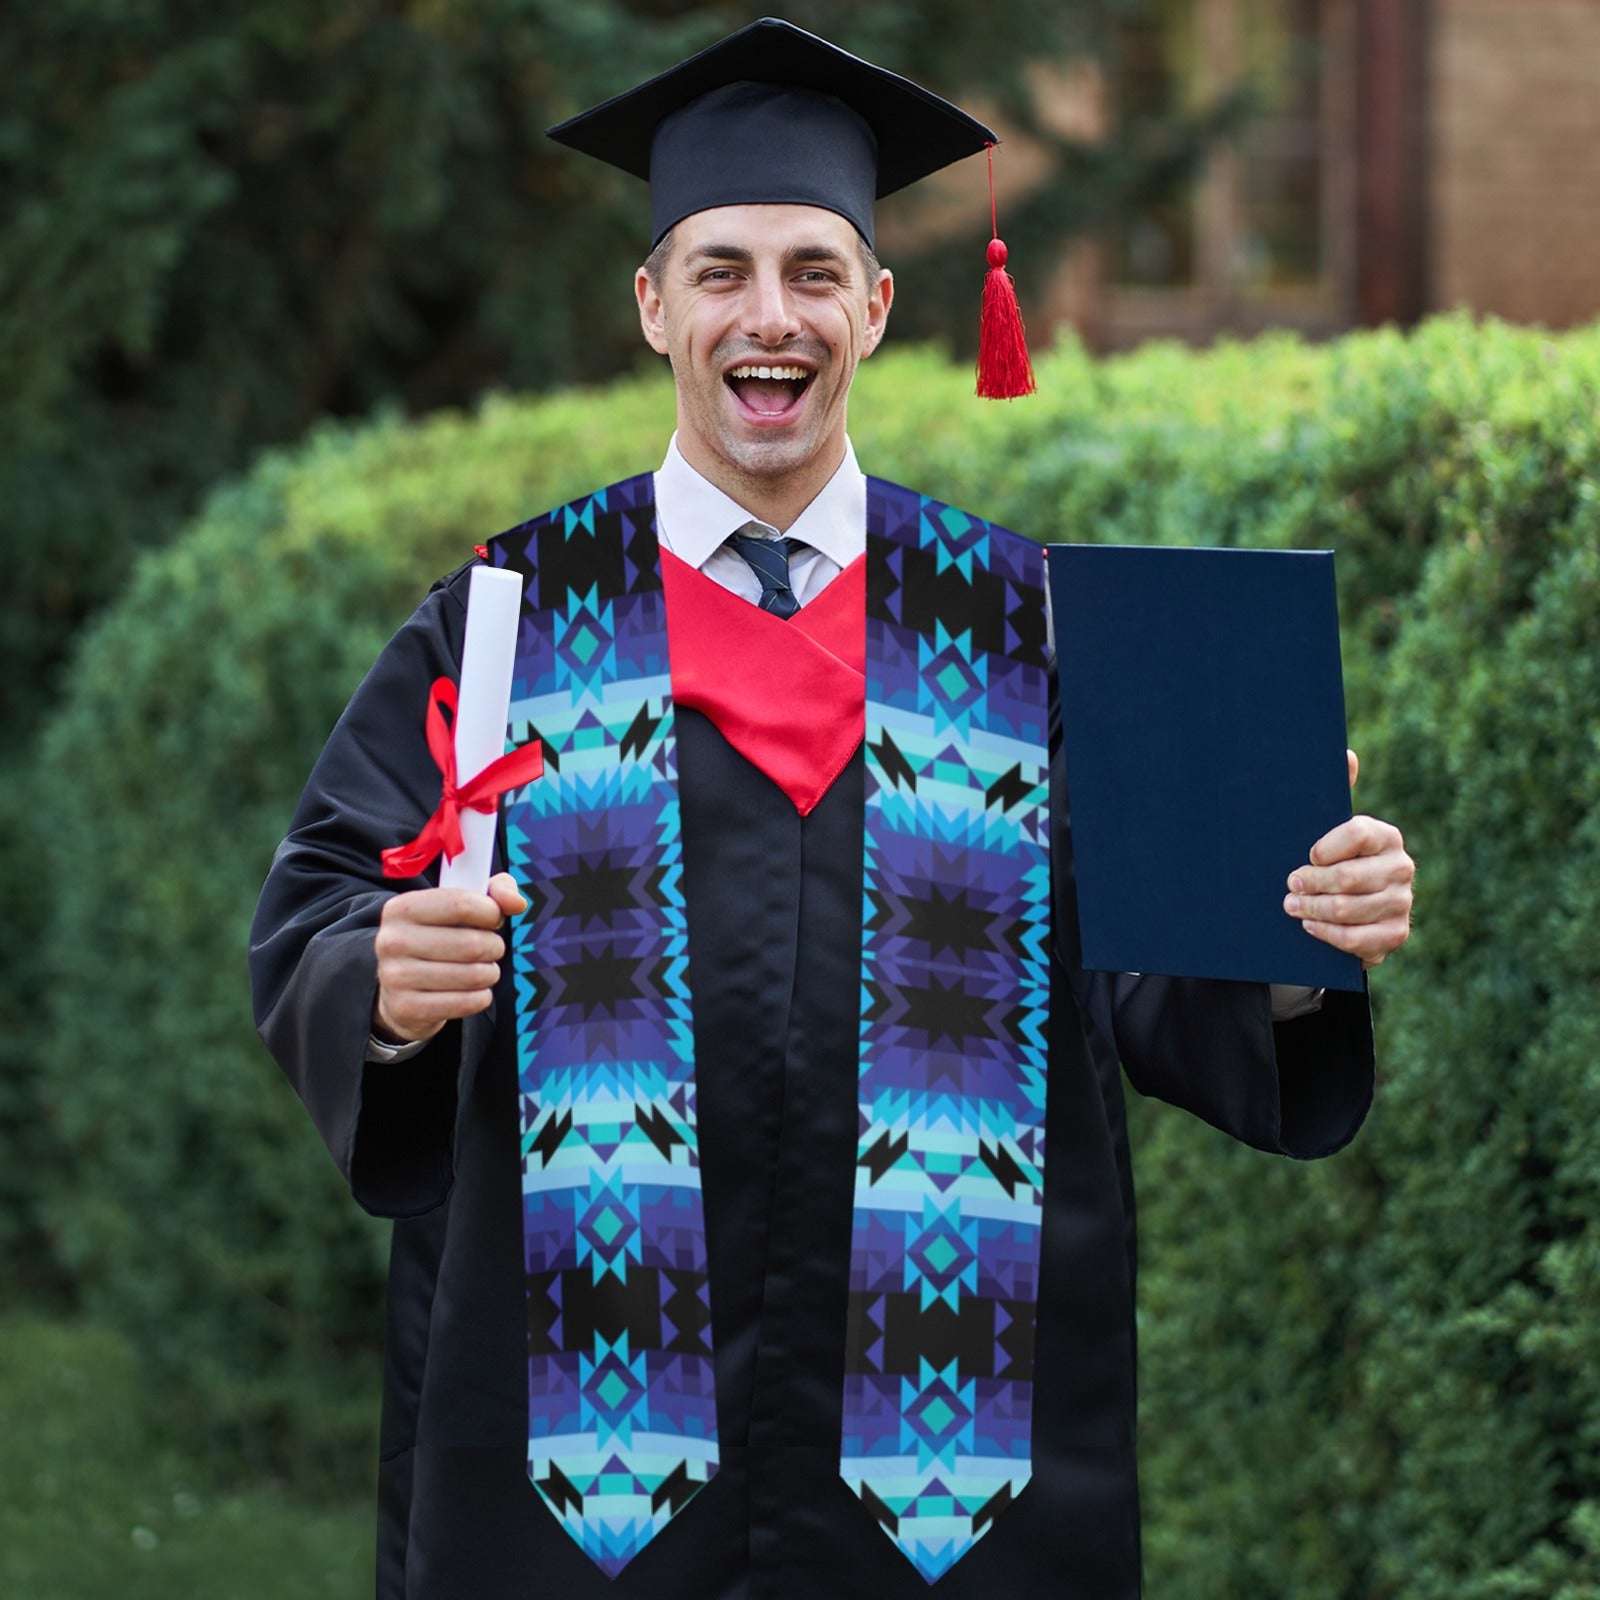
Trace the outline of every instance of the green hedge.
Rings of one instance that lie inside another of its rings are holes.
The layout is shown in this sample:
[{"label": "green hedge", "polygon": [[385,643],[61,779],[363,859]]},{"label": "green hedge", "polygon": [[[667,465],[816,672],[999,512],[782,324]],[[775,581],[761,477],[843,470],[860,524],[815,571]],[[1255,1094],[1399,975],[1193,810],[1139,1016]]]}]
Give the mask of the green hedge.
[{"label": "green hedge", "polygon": [[130,1334],[183,1416],[245,1462],[350,1478],[364,1473],[373,1426],[386,1232],[359,1217],[293,1096],[253,1035],[244,953],[253,904],[308,768],[354,684],[434,575],[470,557],[472,544],[555,494],[618,475],[637,459],[632,442],[670,424],[670,397],[657,385],[636,385],[607,394],[534,406],[489,405],[475,421],[452,416],[412,431],[395,422],[317,435],[295,456],[270,456],[243,482],[216,495],[189,534],[148,561],[80,653],[71,694],[47,731],[43,779],[57,798],[49,824],[53,885],[44,1099],[60,1150],[60,1169],[42,1207],[60,1259],[90,1310]]},{"label": "green hedge", "polygon": [[[972,403],[969,376],[926,350],[885,354],[861,370],[853,434],[867,466],[1042,537],[1337,548],[1353,741],[1363,754],[1362,804],[1400,821],[1421,864],[1417,937],[1375,980],[1383,1077],[1372,1123],[1348,1154],[1309,1169],[1261,1158],[1160,1107],[1135,1107],[1143,1234],[1142,1384],[1149,1590],[1155,1600],[1373,1600],[1600,1594],[1599,1262],[1589,1222],[1600,1181],[1600,911],[1600,331],[1551,336],[1443,319],[1407,338],[1373,333],[1317,349],[1280,338],[1198,354],[1161,346],[1103,364],[1068,346],[1040,361],[1041,397],[1005,407]],[[92,1306],[117,1319],[220,1437],[277,1461],[359,1473],[374,1391],[380,1241],[348,1205],[308,1124],[250,1034],[241,953],[254,894],[305,772],[346,693],[422,588],[487,532],[656,459],[671,411],[663,382],[638,380],[598,394],[490,404],[479,417],[326,432],[217,497],[180,544],[154,558],[82,652],[72,697],[51,728],[44,778],[53,808],[47,1104],[61,1178],[47,1207],[62,1262]]]},{"label": "green hedge", "polygon": [[[1562,339],[1445,322],[1411,343],[1357,339],[1326,355],[1335,389],[1323,448],[1284,454],[1283,491],[1340,550],[1353,738],[1365,757],[1364,802],[1401,821],[1420,866],[1414,942],[1375,978],[1382,1080],[1372,1123],[1346,1156],[1303,1172],[1256,1161],[1170,1115],[1143,1119],[1145,1421],[1153,1593],[1426,1600],[1600,1595],[1599,1254],[1593,1227],[1600,1168],[1600,570],[1600,340],[1591,332]],[[1279,514],[1268,510],[1238,531],[1251,540]]]}]

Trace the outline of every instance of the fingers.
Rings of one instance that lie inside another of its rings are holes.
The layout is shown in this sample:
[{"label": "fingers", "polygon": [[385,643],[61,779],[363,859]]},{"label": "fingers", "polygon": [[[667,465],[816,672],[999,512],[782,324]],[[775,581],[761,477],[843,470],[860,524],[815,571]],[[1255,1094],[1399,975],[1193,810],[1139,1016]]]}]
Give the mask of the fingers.
[{"label": "fingers", "polygon": [[1319,895],[1287,895],[1283,906],[1287,913],[1304,921],[1356,925],[1375,923],[1409,915],[1412,899],[1410,884],[1386,883],[1377,888],[1359,893]]},{"label": "fingers", "polygon": [[1332,829],[1315,842],[1310,851],[1310,862],[1317,867],[1331,866],[1356,857],[1378,855],[1390,849],[1404,851],[1403,838],[1399,830],[1391,824],[1369,816],[1358,815]]},{"label": "fingers", "polygon": [[492,989],[499,981],[499,961],[507,949],[494,934],[478,934],[478,938],[493,942],[453,942],[449,947],[431,943],[426,951],[405,947],[388,946],[378,954],[379,982],[385,986],[408,989]]},{"label": "fingers", "polygon": [[374,1026],[385,1038],[418,1042],[436,1035],[447,1022],[481,1012],[491,1004],[506,946],[499,929],[506,915],[525,908],[526,903],[509,874],[500,874],[491,882],[489,895],[454,889],[428,889],[397,895],[385,903],[376,937],[378,988],[373,1011]]},{"label": "fingers", "polygon": [[427,916],[429,907],[404,909],[391,915],[386,906],[376,937],[376,946],[382,978],[386,966],[392,969],[406,962],[456,966],[499,962],[505,953],[505,941],[495,926],[463,925],[421,920],[413,914],[418,910]]},{"label": "fingers", "polygon": [[1283,908],[1314,936],[1358,956],[1369,967],[1377,964],[1409,937],[1415,867],[1397,827],[1368,816],[1357,816],[1326,834],[1312,847],[1311,862],[1290,874]]},{"label": "fingers", "polygon": [[1293,915],[1319,916],[1334,920],[1374,920],[1370,917],[1346,917],[1334,909],[1341,900],[1355,902],[1374,896],[1390,898],[1397,907],[1401,893],[1408,901],[1415,872],[1414,862],[1400,844],[1378,852],[1347,858],[1326,866],[1304,866],[1291,873],[1287,881],[1288,899],[1298,902],[1284,907]]},{"label": "fingers", "polygon": [[[459,927],[498,928],[505,914],[499,903],[488,895],[476,894],[469,890],[436,888],[396,894],[384,903],[381,924],[399,923]],[[501,874],[491,882],[508,884],[514,890],[515,886],[508,874]]]},{"label": "fingers", "polygon": [[373,1018],[374,1031],[382,1038],[392,1042],[420,1042],[434,1037],[448,1023],[486,1010],[493,1001],[493,985],[467,990],[430,991],[395,986],[381,987],[374,1005]]},{"label": "fingers", "polygon": [[1315,921],[1302,922],[1305,931],[1327,943],[1359,957],[1366,968],[1375,967],[1409,938],[1409,916],[1361,925],[1354,925]]}]

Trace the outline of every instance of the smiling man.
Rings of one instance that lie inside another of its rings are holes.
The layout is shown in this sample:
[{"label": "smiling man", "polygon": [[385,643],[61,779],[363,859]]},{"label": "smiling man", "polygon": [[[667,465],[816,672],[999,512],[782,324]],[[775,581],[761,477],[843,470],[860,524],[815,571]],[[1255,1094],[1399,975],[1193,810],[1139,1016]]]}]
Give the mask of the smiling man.
[{"label": "smiling man", "polygon": [[[1081,970],[1038,545],[921,494],[862,475],[845,432],[852,376],[882,339],[894,287],[872,250],[872,200],[993,138],[953,105],[784,24],[767,21],[554,131],[557,138],[650,180],[654,248],[634,282],[643,332],[674,370],[678,428],[659,470],[600,490],[492,539],[486,559],[525,578],[509,736],[542,741],[545,773],[502,803],[501,871],[482,895],[384,879],[380,852],[419,832],[441,794],[422,719],[435,680],[459,675],[467,569],[442,581],[383,653],[328,742],[265,887],[251,943],[258,1021],[362,1204],[395,1220],[381,1491],[378,1593],[415,1600],[647,1597],[651,1600],[905,1600],[935,1582],[946,1596],[1131,1600],[1140,1588],[1134,1416],[1132,1197],[1120,1075],[1262,1149],[1305,1158],[1336,1150],[1356,1132],[1373,1090],[1366,996]],[[1407,937],[1413,868],[1392,826],[1358,816],[1286,863],[1287,914],[1373,965]]]},{"label": "smiling man", "polygon": [[893,298],[893,280],[849,221],[815,205],[761,205],[721,207],[693,214],[676,224],[635,277],[643,332],[651,347],[671,360],[678,397],[677,447],[687,464],[767,524],[784,530],[815,499],[845,459],[847,399],[857,364],[878,347]]}]

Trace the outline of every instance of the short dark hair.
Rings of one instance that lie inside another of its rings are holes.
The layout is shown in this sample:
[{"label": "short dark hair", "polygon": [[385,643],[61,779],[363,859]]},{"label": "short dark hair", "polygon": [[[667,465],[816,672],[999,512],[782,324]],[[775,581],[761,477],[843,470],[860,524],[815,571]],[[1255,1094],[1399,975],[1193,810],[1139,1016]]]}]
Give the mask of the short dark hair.
[{"label": "short dark hair", "polygon": [[653,248],[643,264],[643,268],[653,289],[659,292],[663,275],[673,247],[675,229],[669,228]]}]

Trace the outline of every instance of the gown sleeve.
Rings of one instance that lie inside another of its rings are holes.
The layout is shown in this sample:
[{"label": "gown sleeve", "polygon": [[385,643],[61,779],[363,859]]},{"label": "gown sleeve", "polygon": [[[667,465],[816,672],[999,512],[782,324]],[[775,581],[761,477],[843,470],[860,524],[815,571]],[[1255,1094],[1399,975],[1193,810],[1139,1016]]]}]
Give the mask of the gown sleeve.
[{"label": "gown sleeve", "polygon": [[438,802],[440,779],[425,742],[426,696],[435,677],[458,678],[465,617],[465,568],[440,583],[385,648],[336,725],[313,771],[263,887],[250,936],[250,966],[257,1030],[300,1096],[358,1203],[377,1216],[418,1216],[441,1204],[451,1188],[459,1073],[480,1052],[493,1026],[489,1014],[448,1026],[419,1053],[402,1062],[370,1063],[365,1059],[377,984],[375,934],[384,901],[400,890],[425,886],[422,878],[402,883],[382,876],[381,851],[414,837]]},{"label": "gown sleeve", "polygon": [[1062,758],[1059,710],[1052,682],[1050,732],[1052,803],[1052,871],[1057,959],[1065,965],[1082,1015],[1122,1064],[1131,1084],[1141,1093],[1176,1105],[1255,1148],[1303,1159],[1329,1155],[1349,1142],[1363,1121],[1372,1099],[1375,1073],[1372,1027],[1368,994],[1327,990],[1318,1011],[1280,1024],[1273,1022],[1268,984],[1089,971],[1082,969],[1066,784]]}]

